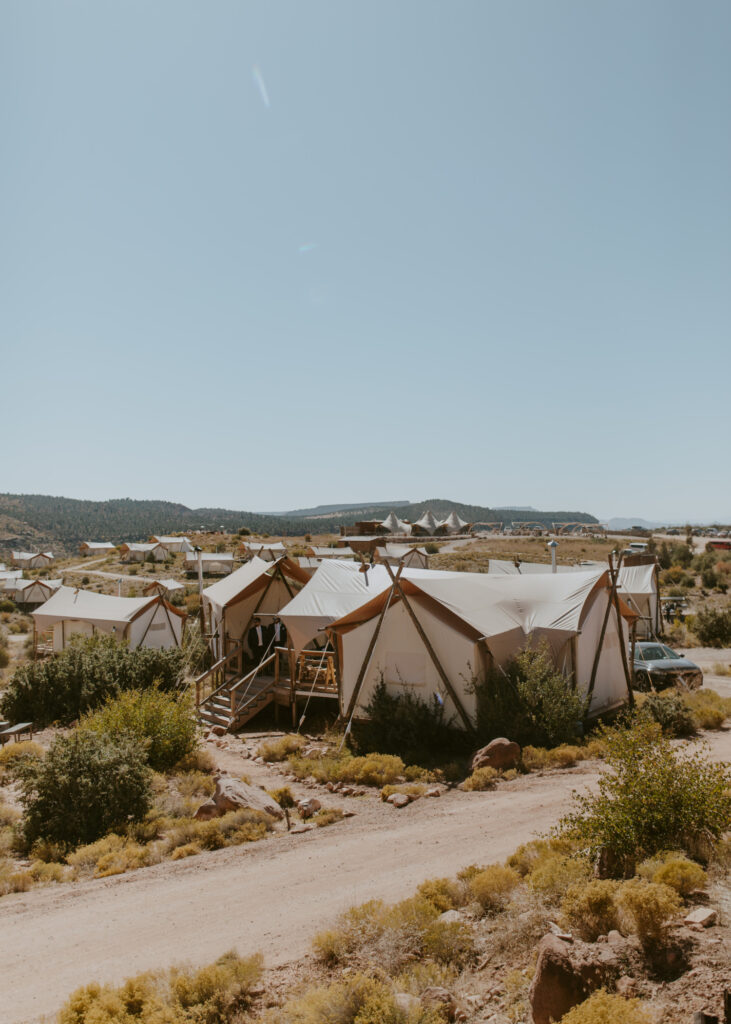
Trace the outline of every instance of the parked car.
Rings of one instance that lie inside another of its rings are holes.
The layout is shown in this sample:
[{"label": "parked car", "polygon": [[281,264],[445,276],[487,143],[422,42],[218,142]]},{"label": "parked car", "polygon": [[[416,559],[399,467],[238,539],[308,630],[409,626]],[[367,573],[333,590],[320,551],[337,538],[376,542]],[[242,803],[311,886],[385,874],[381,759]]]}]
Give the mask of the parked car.
[{"label": "parked car", "polygon": [[638,641],[635,646],[634,663],[635,685],[638,690],[644,691],[672,686],[678,686],[690,689],[696,689],[703,685],[703,671],[684,655],[674,651],[666,645],[655,641]]}]

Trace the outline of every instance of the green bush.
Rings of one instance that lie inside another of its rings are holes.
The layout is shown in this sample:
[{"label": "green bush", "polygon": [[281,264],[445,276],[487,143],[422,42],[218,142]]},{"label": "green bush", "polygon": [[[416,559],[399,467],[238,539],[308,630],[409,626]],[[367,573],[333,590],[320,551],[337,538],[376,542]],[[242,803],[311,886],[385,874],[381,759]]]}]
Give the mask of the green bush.
[{"label": "green bush", "polygon": [[406,763],[433,764],[449,752],[467,752],[471,741],[464,732],[454,727],[452,720],[446,718],[444,706],[434,694],[429,703],[408,691],[393,693],[389,692],[382,678],[366,707],[367,719],[355,725],[352,736],[354,745],[358,753],[378,752],[399,755]]},{"label": "green bush", "polygon": [[666,885],[675,890],[681,897],[688,897],[692,891],[705,888],[707,880],[706,873],[701,866],[678,852],[669,852],[643,862],[639,867],[637,872],[639,876],[649,881]]},{"label": "green bush", "polygon": [[485,680],[476,683],[478,736],[483,743],[500,736],[507,736],[521,745],[552,746],[569,741],[576,736],[577,726],[584,718],[589,702],[575,689],[573,682],[556,669],[548,646],[543,642],[538,648],[527,648],[510,661],[504,668],[494,667],[487,673]]},{"label": "green bush", "polygon": [[11,599],[6,598],[1,600],[0,601],[0,613],[13,613],[16,609],[16,605]]},{"label": "green bush", "polygon": [[568,927],[586,941],[594,942],[601,934],[606,935],[609,931],[618,927],[617,895],[619,883],[609,880],[595,879],[571,886],[567,891],[561,903],[562,916]]},{"label": "green bush", "polygon": [[141,819],[149,809],[151,797],[151,773],[147,763],[144,745],[126,734],[116,737],[77,729],[72,735],[57,737],[42,759],[23,759],[16,768],[21,788],[21,800],[25,807],[24,836],[29,845],[40,839],[70,847],[91,843],[113,830],[124,828],[132,821]]},{"label": "green bush", "polygon": [[694,619],[693,629],[701,644],[710,647],[726,647],[731,645],[731,604],[724,609],[707,608],[699,610]]},{"label": "green bush", "polygon": [[648,694],[643,701],[639,713],[647,716],[661,726],[663,734],[673,737],[686,737],[694,734],[696,730],[694,718],[683,697],[676,693],[667,693],[662,695],[656,694]]},{"label": "green bush", "polygon": [[644,946],[656,946],[662,943],[667,923],[681,910],[682,902],[678,893],[667,885],[638,879],[633,879],[620,885],[617,897],[617,903],[621,914],[626,920],[625,929],[635,932]]},{"label": "green bush", "polygon": [[600,777],[596,794],[574,795],[575,810],[559,822],[557,833],[587,846],[593,856],[605,850],[618,865],[618,870],[659,851],[675,848],[694,853],[701,845],[718,840],[731,824],[731,771],[727,765],[711,763],[702,752],[677,751],[654,723],[641,721],[631,729],[618,729],[607,732],[607,762],[609,770]]},{"label": "green bush", "polygon": [[191,754],[197,743],[196,726],[190,699],[187,695],[164,692],[154,686],[144,690],[128,690],[111,700],[102,708],[82,720],[82,728],[114,737],[125,733],[145,742],[148,762],[153,770],[163,772],[170,769],[185,757]]},{"label": "green bush", "polygon": [[174,689],[183,671],[186,655],[179,649],[160,650],[149,648],[132,649],[110,636],[97,635],[91,638],[76,638],[63,652],[53,658],[20,666],[13,675],[6,691],[0,700],[0,712],[13,721],[31,720],[41,727],[54,722],[68,723],[128,689],[144,689],[154,684],[164,691]]}]

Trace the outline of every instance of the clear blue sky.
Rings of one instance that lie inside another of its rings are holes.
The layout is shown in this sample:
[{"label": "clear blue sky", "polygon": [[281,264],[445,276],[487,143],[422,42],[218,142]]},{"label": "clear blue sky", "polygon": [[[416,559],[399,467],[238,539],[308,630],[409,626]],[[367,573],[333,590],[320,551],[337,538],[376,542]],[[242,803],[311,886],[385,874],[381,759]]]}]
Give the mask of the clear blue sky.
[{"label": "clear blue sky", "polygon": [[729,377],[731,320],[731,6],[727,0],[440,0],[280,0],[273,2],[174,0],[4,0],[0,5],[0,330],[4,445],[0,449],[0,489],[84,497],[151,497],[252,510],[284,509],[323,502],[437,496],[490,505],[516,504],[672,519],[731,518]]}]

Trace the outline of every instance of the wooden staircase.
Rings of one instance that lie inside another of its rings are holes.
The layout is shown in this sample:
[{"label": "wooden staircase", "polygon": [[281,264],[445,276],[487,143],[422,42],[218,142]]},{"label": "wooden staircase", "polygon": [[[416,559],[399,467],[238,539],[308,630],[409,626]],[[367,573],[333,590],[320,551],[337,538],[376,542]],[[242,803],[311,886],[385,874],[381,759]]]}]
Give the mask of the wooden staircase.
[{"label": "wooden staircase", "polygon": [[242,675],[230,666],[235,663],[240,665],[240,648],[237,648],[196,680],[196,704],[199,721],[205,727],[221,726],[228,731],[234,731],[241,728],[273,701],[276,679],[273,673],[274,653],[251,671]]}]

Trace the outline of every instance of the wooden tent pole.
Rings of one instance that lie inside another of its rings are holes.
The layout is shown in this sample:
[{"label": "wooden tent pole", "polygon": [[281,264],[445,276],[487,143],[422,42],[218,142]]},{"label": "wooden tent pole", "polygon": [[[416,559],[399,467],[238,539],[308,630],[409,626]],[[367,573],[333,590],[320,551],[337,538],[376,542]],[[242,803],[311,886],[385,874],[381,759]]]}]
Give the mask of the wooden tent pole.
[{"label": "wooden tent pole", "polygon": [[435,667],[467,731],[474,732],[474,726],[463,706],[452,684],[443,668],[429,639],[417,617],[400,585],[398,577],[394,577],[390,567],[386,562],[386,567],[394,582],[394,586],[398,592],[421,639],[424,644]]},{"label": "wooden tent pole", "polygon": [[[587,698],[590,700],[594,690],[597,672],[605,635],[612,606],[612,596],[610,592],[606,607],[601,630],[594,658],[589,685],[587,692]],[[611,561],[611,553],[609,558]]]},{"label": "wooden tent pole", "polygon": [[[398,577],[394,578],[391,572],[391,577],[394,583],[381,611],[373,634],[370,641],[363,660],[345,716],[346,723],[349,722],[353,714],[364,680],[370,661],[374,649],[388,608],[394,592],[395,581]],[[398,573],[400,575],[401,569],[400,567]]]},{"label": "wooden tent pole", "polygon": [[623,631],[623,622],[620,607],[617,587],[618,585],[618,576],[622,561],[622,556],[620,554],[616,568],[610,571],[612,576],[613,586],[613,601],[616,613],[618,633],[623,666],[628,693],[628,702],[631,708],[634,706],[634,696],[632,686],[632,680],[627,659],[627,652],[624,644]]}]

